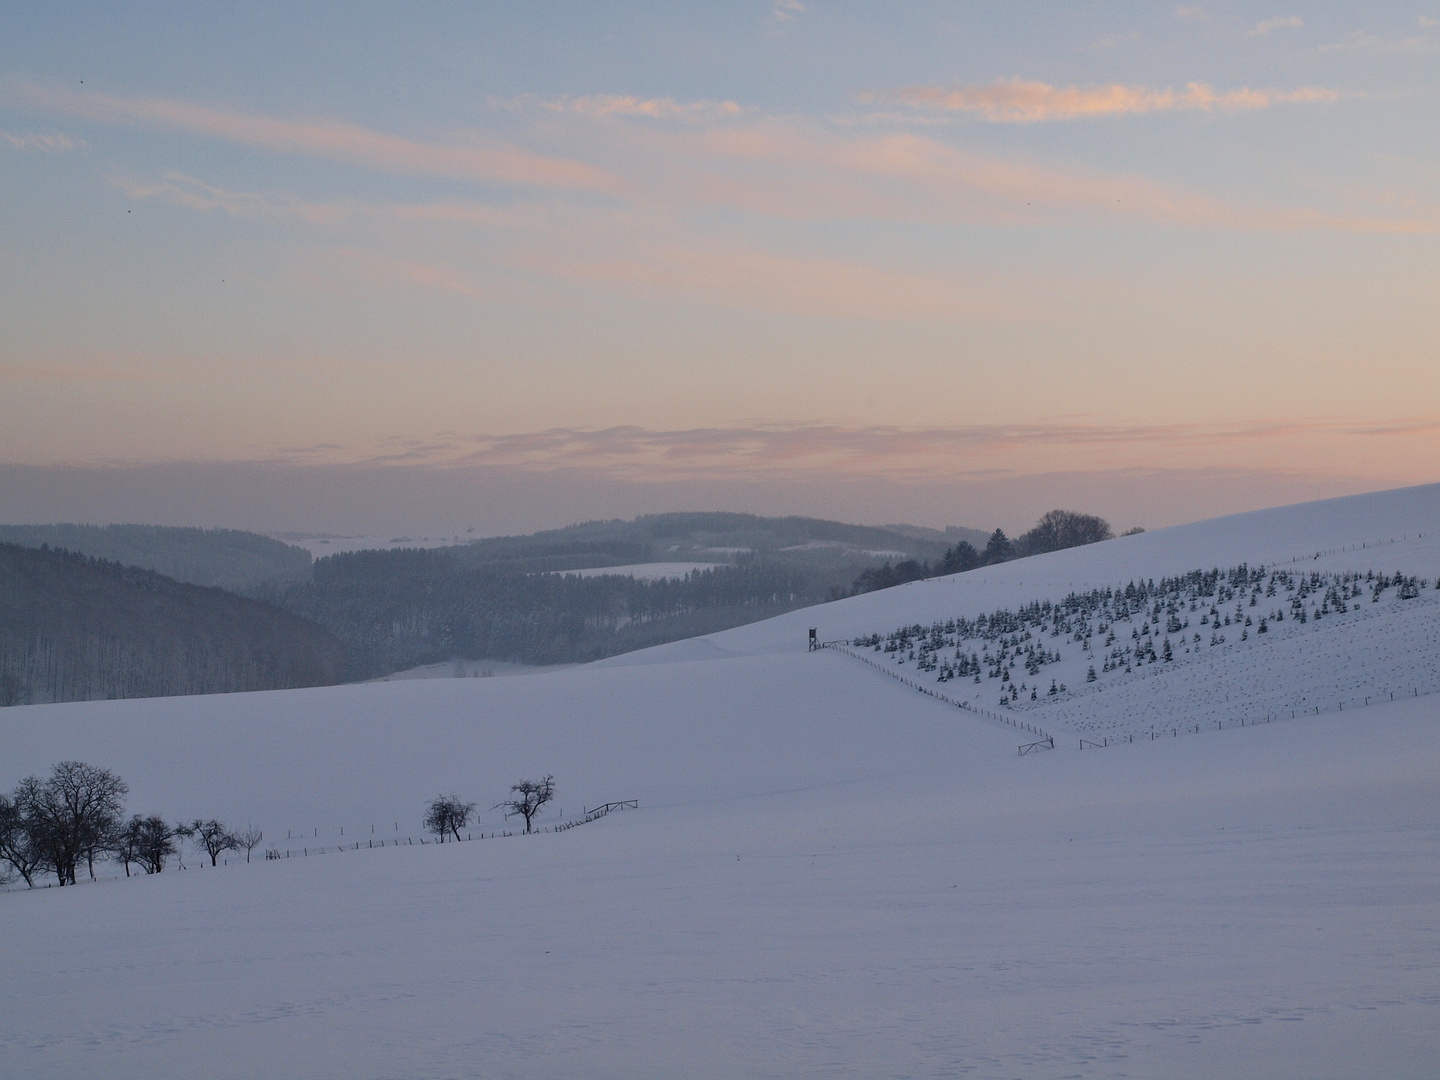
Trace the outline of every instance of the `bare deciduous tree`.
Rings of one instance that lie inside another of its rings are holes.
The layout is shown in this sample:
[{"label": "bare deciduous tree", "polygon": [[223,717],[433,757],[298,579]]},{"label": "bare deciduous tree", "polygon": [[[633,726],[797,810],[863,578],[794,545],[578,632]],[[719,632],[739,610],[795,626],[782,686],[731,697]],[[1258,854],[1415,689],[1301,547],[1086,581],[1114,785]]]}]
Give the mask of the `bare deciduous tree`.
[{"label": "bare deciduous tree", "polygon": [[43,783],[33,776],[21,782],[15,794],[30,835],[30,842],[40,853],[42,867],[54,873],[62,886],[75,883],[78,864],[84,859],[94,879],[94,860],[112,849],[123,811],[123,798],[129,789],[118,776],[106,769],[74,761],[64,761],[53,767],[52,776]]},{"label": "bare deciduous tree", "polygon": [[194,819],[188,824],[178,824],[174,831],[178,835],[193,839],[197,847],[208,855],[212,861],[212,866],[218,866],[218,858],[223,851],[236,850],[240,846],[236,838],[223,823],[215,819]]},{"label": "bare deciduous tree", "polygon": [[123,864],[126,877],[130,877],[130,865],[142,861],[141,851],[145,819],[137,813],[117,831],[113,851],[115,859]]},{"label": "bare deciduous tree", "polygon": [[1056,509],[1046,513],[1037,523],[1035,527],[1017,540],[1016,545],[1027,555],[1041,554],[1111,539],[1113,535],[1110,525],[1102,518],[1077,512]]},{"label": "bare deciduous tree", "polygon": [[0,794],[0,859],[21,876],[28,886],[34,888],[34,876],[42,869],[43,857],[40,848],[35,844],[31,824],[27,817],[23,785],[13,798]]},{"label": "bare deciduous tree", "polygon": [[505,807],[507,817],[521,815],[525,821],[525,830],[527,834],[531,832],[533,819],[543,806],[555,797],[555,788],[553,775],[548,775],[539,781],[523,781],[512,786],[511,793],[516,797],[498,804],[496,808]]},{"label": "bare deciduous tree", "polygon": [[176,831],[170,827],[164,819],[158,815],[153,815],[143,820],[140,848],[140,862],[148,875],[162,872],[169,857],[177,854]]},{"label": "bare deciduous tree", "polygon": [[119,829],[113,851],[116,859],[125,865],[126,877],[130,876],[130,864],[137,863],[147,874],[162,873],[167,858],[176,853],[175,832],[158,814],[146,817],[136,814]]},{"label": "bare deciduous tree", "polygon": [[460,838],[459,831],[467,826],[471,815],[475,809],[475,803],[466,803],[453,793],[449,795],[439,795],[429,806],[423,823],[427,830],[437,835],[439,841],[443,843],[447,835],[452,835],[457,842]]},{"label": "bare deciduous tree", "polygon": [[239,848],[243,848],[246,852],[246,863],[250,863],[252,850],[264,840],[264,832],[247,822],[246,830],[235,834],[234,838]]}]

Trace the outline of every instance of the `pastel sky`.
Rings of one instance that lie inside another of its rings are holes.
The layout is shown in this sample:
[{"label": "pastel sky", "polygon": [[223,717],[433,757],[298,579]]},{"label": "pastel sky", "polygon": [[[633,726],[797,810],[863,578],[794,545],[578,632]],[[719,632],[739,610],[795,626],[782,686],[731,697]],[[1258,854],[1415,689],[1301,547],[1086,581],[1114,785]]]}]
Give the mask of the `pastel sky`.
[{"label": "pastel sky", "polygon": [[[357,476],[407,469],[548,480],[546,507],[487,518],[483,483],[464,515],[412,507],[375,518],[377,529],[410,514],[491,532],[593,516],[586,490],[628,491],[613,511],[709,506],[1014,526],[1067,491],[1057,477],[1084,477],[1091,507],[1151,525],[1277,498],[1440,480],[1440,4],[859,4],[784,0],[733,4],[0,4],[0,465],[0,517],[121,515],[76,493],[75,475],[195,466]],[[308,524],[254,501],[156,504],[152,515],[207,524]]]}]

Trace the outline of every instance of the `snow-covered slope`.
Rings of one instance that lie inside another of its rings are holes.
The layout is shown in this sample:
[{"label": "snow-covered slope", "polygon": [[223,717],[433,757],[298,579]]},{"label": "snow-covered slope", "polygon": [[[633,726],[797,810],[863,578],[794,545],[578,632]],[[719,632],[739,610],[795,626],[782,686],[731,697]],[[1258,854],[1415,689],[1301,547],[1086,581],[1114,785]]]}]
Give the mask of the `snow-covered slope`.
[{"label": "snow-covered slope", "polygon": [[1373,494],[1346,497],[1235,515],[1136,535],[942,578],[936,578],[808,609],[712,635],[616,657],[602,663],[617,666],[731,655],[805,650],[808,626],[817,626],[822,639],[850,638],[916,622],[925,623],[1048,599],[1058,599],[1070,591],[1122,585],[1128,581],[1245,564],[1307,571],[1398,570],[1435,580],[1440,574],[1440,483]]},{"label": "snow-covered slope", "polygon": [[[610,662],[522,679],[417,680],[294,692],[15,708],[0,712],[0,786],[68,757],[111,766],[131,784],[131,809],[254,821],[293,858],[147,877],[0,895],[6,979],[0,986],[0,1076],[631,1077],[910,1076],[1427,1077],[1440,1057],[1440,696],[1411,697],[1279,722],[1078,752],[1078,740],[1019,757],[1015,729],[923,696],[838,651],[805,652],[807,627],[844,639],[1066,596],[1068,592],[1240,563],[1319,571],[1440,572],[1440,487],[1427,487],[1221,519],[878,593]],[[1160,682],[1185,683],[1186,700],[1324,683],[1362,648],[1396,658],[1393,679],[1433,669],[1436,602],[1382,612],[1367,596],[1358,613],[1285,626],[1273,641],[1224,644],[1046,707],[1045,725],[1090,734],[1160,700]],[[637,798],[641,806],[565,832],[437,847],[369,845],[415,835],[425,800],[450,789],[490,807],[516,779],[554,772],[565,818],[600,802]]]}]

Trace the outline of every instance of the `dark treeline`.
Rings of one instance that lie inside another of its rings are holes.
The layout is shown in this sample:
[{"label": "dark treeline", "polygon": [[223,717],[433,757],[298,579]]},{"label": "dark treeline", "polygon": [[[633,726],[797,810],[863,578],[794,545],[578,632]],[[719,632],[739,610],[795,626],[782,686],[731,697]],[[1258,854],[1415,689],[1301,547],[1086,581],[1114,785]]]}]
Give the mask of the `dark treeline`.
[{"label": "dark treeline", "polygon": [[61,887],[77,884],[82,867],[93,882],[97,862],[111,860],[123,864],[127,878],[133,866],[149,875],[163,872],[169,860],[181,854],[180,840],[189,839],[215,866],[223,852],[245,850],[247,863],[253,850],[263,841],[263,832],[253,826],[237,832],[215,818],[170,824],[158,815],[124,817],[124,801],[129,789],[123,780],[110,770],[77,761],[64,761],[53,767],[50,777],[28,776],[8,795],[0,792],[0,886],[20,877],[30,889],[52,875]]},{"label": "dark treeline", "polygon": [[598,558],[568,567],[555,566],[546,569],[567,569],[673,559],[712,561],[717,550],[794,554],[801,546],[830,546],[835,553],[868,549],[897,550],[924,557],[937,557],[947,543],[968,538],[983,541],[985,533],[953,526],[945,531],[904,525],[864,526],[798,516],[770,518],[745,513],[705,511],[643,515],[632,520],[621,519],[592,521],[524,536],[490,538],[471,542],[454,550],[464,558],[487,563],[587,547],[600,555],[614,556],[610,562]]},{"label": "dark treeline", "polygon": [[342,645],[323,629],[258,601],[171,580],[156,573],[67,552],[0,544],[0,705],[79,700],[225,692],[322,685],[340,681],[344,667]]},{"label": "dark treeline", "polygon": [[[248,532],[141,526],[6,526],[19,540],[42,548],[5,546],[0,557],[0,704],[287,688],[369,677],[459,657],[538,663],[580,662],[740,625],[849,593],[858,571],[874,570],[875,588],[939,571],[987,534],[959,527],[863,526],[803,517],[768,518],[729,512],[686,512],[589,522],[525,536],[489,538],[432,550],[398,549],[339,554],[312,563],[306,551]],[[582,577],[567,573],[659,561],[711,565],[678,580],[638,580],[627,574]],[[218,583],[249,598],[193,585]]]},{"label": "dark treeline", "polygon": [[269,597],[279,607],[324,626],[346,645],[350,678],[364,678],[460,656],[493,658],[535,664],[581,662],[751,621],[817,600],[803,572],[774,565],[727,565],[688,574],[683,578],[653,581],[610,575],[585,577],[555,573],[523,573],[491,564],[476,566],[454,549],[345,552],[316,561],[311,582],[281,590]]},{"label": "dark treeline", "polygon": [[992,533],[982,551],[963,541],[948,549],[935,565],[913,559],[864,571],[853,582],[849,595],[857,595],[932,577],[965,572],[980,567],[1111,539],[1114,535],[1108,522],[1097,516],[1062,510],[1054,510],[1045,514],[1032,529],[1013,541],[999,528]]},{"label": "dark treeline", "polygon": [[182,582],[246,593],[265,584],[305,580],[309,576],[311,557],[306,550],[262,535],[238,530],[139,525],[107,525],[54,524],[48,525],[0,525],[0,542],[64,550],[153,571]]}]

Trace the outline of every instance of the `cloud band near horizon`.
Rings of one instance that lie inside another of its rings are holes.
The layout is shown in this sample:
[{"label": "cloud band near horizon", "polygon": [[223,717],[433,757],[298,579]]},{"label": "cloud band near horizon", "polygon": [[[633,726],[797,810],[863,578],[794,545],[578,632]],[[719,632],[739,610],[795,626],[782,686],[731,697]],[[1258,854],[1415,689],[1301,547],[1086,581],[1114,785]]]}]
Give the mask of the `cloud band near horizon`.
[{"label": "cloud band near horizon", "polygon": [[[1373,449],[1393,459],[1397,442],[1440,452],[1440,419],[1415,416],[1368,423],[1328,419],[1264,419],[1231,423],[1111,424],[1074,422],[914,427],[830,423],[756,424],[664,430],[628,425],[601,429],[557,428],[527,433],[464,436],[449,432],[428,439],[395,438],[372,454],[354,454],[334,446],[299,448],[281,453],[273,460],[378,466],[498,467],[523,472],[586,471],[639,482],[757,479],[857,478],[907,482],[986,479],[1061,471],[1106,471],[1121,468],[1188,468],[1200,453],[1211,466],[1247,468],[1262,454],[1267,467],[1347,474],[1345,462],[1373,464]],[[1398,479],[1414,481],[1430,475],[1422,468]],[[1314,454],[1318,444],[1329,448],[1323,459]]]}]

